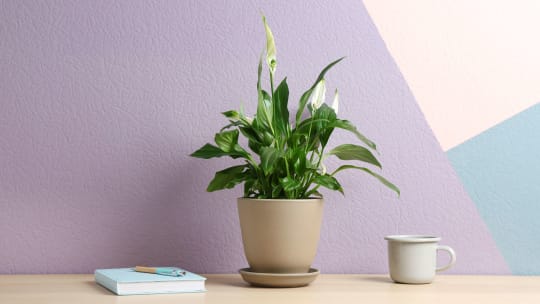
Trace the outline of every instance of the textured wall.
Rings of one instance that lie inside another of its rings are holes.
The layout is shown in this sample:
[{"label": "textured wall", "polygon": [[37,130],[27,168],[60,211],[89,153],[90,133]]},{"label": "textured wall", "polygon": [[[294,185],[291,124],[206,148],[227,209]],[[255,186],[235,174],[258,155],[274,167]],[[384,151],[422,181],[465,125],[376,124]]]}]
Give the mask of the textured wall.
[{"label": "textured wall", "polygon": [[[89,272],[96,268],[130,266],[137,264],[176,264],[198,272],[232,272],[246,265],[242,251],[235,202],[240,190],[207,194],[204,190],[215,171],[233,162],[228,160],[201,161],[186,156],[210,139],[225,122],[219,112],[238,107],[242,100],[250,113],[254,108],[257,59],[266,42],[258,10],[265,11],[276,38],[278,53],[278,77],[288,76],[293,102],[310,85],[322,67],[335,58],[348,55],[346,61],[331,71],[326,79],[330,89],[340,87],[341,111],[379,145],[385,175],[403,190],[400,199],[372,179],[354,171],[340,176],[347,195],[328,193],[319,252],[314,266],[325,272],[386,272],[384,234],[409,233],[438,234],[459,253],[455,273],[508,273],[508,269],[471,200],[465,192],[360,1],[285,1],[281,2],[179,1],[69,1],[59,2],[0,1],[0,261],[0,273],[40,273]],[[333,143],[354,139],[346,135],[339,135]]]}]

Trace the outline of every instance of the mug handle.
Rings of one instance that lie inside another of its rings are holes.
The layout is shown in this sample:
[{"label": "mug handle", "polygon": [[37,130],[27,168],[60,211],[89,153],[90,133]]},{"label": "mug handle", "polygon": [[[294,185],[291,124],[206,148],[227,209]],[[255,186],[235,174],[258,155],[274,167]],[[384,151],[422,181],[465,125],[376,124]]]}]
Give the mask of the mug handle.
[{"label": "mug handle", "polygon": [[456,256],[455,252],[451,247],[447,246],[446,246],[441,245],[437,246],[437,251],[440,250],[445,251],[449,253],[451,259],[449,263],[447,265],[440,267],[436,268],[436,272],[440,272],[448,269],[455,264],[456,260]]}]

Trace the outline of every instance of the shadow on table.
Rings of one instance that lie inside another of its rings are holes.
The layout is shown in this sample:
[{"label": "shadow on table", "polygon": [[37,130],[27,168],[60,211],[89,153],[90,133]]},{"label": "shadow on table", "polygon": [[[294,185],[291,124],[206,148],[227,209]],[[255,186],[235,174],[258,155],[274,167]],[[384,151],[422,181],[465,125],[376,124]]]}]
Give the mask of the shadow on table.
[{"label": "shadow on table", "polygon": [[86,285],[93,290],[93,291],[102,295],[109,295],[116,296],[115,294],[104,287],[100,285],[93,281],[86,281],[85,284]]},{"label": "shadow on table", "polygon": [[394,282],[388,277],[362,277],[357,279],[361,281],[366,281],[382,283],[389,284],[394,284]]}]

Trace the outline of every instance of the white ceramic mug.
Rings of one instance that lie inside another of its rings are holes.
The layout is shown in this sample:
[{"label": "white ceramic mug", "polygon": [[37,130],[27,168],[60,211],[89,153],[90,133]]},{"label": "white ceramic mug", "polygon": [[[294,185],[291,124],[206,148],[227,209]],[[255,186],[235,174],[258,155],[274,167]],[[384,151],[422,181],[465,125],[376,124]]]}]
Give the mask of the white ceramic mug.
[{"label": "white ceramic mug", "polygon": [[[384,237],[388,242],[388,253],[390,276],[392,280],[399,283],[420,284],[431,283],[435,277],[435,273],[449,269],[456,262],[456,255],[453,249],[447,246],[438,245],[440,237],[420,235],[394,235]],[[440,267],[436,267],[437,253],[438,250],[448,251],[451,259],[447,265]]]}]

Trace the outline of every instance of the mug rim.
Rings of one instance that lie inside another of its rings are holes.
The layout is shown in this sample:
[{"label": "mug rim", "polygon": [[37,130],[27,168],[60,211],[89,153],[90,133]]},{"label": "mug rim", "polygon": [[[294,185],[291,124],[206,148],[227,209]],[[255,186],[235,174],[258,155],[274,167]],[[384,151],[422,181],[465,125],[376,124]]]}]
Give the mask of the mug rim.
[{"label": "mug rim", "polygon": [[385,237],[385,241],[386,240],[394,242],[409,243],[435,243],[440,241],[441,237],[429,235],[389,235]]}]

